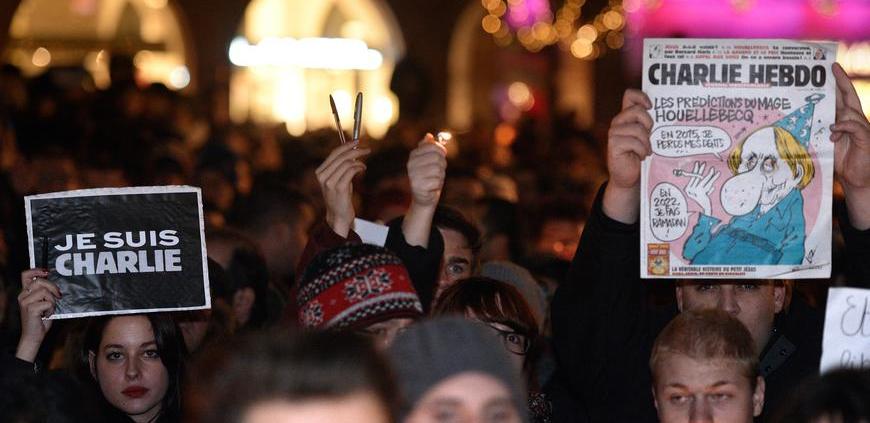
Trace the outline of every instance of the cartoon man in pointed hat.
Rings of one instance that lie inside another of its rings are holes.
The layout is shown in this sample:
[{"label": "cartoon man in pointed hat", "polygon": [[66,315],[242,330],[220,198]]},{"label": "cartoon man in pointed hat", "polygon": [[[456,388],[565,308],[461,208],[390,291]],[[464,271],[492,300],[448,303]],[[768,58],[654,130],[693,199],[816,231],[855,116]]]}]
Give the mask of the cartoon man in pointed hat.
[{"label": "cartoon man in pointed hat", "polygon": [[686,190],[687,195],[702,206],[703,212],[684,246],[683,256],[693,264],[711,264],[800,265],[804,259],[805,223],[802,190],[812,181],[815,171],[808,149],[814,105],[824,98],[823,94],[815,94],[806,98],[807,104],[770,126],[759,128],[748,136],[729,156],[728,165],[734,175],[722,186],[720,199],[725,212],[733,216],[729,223],[720,226],[720,220],[712,216],[709,196],[720,173],[714,169],[704,174],[704,163],[696,163]]}]

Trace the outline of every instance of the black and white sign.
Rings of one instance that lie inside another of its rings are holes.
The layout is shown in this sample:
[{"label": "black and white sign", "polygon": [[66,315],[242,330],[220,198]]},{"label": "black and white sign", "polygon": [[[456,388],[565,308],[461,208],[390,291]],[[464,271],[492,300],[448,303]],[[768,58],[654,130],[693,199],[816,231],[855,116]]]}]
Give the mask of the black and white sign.
[{"label": "black and white sign", "polygon": [[183,186],[157,187],[110,188],[71,191],[37,195],[25,197],[26,214],[31,268],[38,267],[51,269],[49,279],[57,284],[63,294],[52,317],[57,319],[99,315],[201,309],[210,308],[210,304],[201,193],[199,188]]}]

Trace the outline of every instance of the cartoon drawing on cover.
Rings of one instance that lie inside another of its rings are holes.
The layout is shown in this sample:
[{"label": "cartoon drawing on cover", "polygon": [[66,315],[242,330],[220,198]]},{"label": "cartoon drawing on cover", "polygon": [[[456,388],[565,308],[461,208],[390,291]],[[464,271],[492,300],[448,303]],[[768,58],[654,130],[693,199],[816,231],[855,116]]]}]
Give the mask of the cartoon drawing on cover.
[{"label": "cartoon drawing on cover", "polygon": [[676,168],[673,175],[691,178],[685,188],[685,194],[701,207],[702,212],[683,248],[683,256],[694,265],[718,264],[799,265],[803,262],[805,253],[804,244],[806,238],[803,190],[813,179],[815,171],[812,159],[808,151],[814,105],[824,98],[824,94],[815,94],[806,98],[807,104],[771,125],[758,128],[744,139],[728,156],[728,166],[733,175],[723,184],[720,194],[720,202],[725,212],[732,217],[727,224],[713,216],[710,195],[720,174],[711,166],[708,170],[705,162],[695,162],[691,171]]}]

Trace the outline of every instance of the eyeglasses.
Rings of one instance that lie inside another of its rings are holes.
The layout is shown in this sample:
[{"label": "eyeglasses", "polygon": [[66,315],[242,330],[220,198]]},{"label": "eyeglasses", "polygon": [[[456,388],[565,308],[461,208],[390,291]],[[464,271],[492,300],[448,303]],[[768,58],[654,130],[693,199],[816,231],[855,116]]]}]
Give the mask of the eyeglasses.
[{"label": "eyeglasses", "polygon": [[517,355],[526,355],[530,348],[531,342],[527,337],[512,330],[503,330],[488,323],[489,327],[494,330],[501,339],[506,349],[510,352]]}]

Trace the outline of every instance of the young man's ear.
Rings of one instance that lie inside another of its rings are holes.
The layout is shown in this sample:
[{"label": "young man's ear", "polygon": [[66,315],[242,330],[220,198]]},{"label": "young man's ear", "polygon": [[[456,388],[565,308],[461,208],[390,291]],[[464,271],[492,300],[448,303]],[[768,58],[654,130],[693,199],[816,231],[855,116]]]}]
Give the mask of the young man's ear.
[{"label": "young man's ear", "polygon": [[95,364],[95,360],[96,356],[94,352],[89,350],[88,355],[88,359],[90,372],[92,376],[96,381],[97,378],[97,374]]},{"label": "young man's ear", "polygon": [[774,310],[775,314],[780,313],[784,308],[787,295],[787,287],[783,284],[774,284],[774,304],[775,308]]},{"label": "young man's ear", "polygon": [[651,387],[652,394],[654,401],[654,405],[657,411],[658,409],[659,411],[659,406],[654,386]]},{"label": "young man's ear", "polygon": [[754,392],[752,396],[753,406],[753,416],[757,417],[761,414],[764,405],[765,387],[765,382],[762,376],[758,376],[756,382],[756,387]]}]

